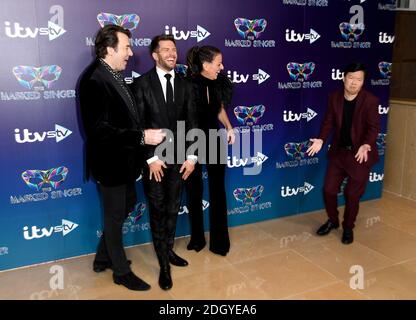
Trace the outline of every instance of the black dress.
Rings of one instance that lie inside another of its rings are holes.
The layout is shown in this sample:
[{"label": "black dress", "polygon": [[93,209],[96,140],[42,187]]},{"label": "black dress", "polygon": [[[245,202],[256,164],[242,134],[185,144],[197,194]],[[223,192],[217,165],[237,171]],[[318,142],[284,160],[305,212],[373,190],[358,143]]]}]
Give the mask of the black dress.
[{"label": "black dress", "polygon": [[[226,194],[224,181],[225,175],[227,152],[227,145],[222,139],[218,138],[216,143],[217,149],[217,164],[209,164],[208,133],[210,129],[219,129],[218,115],[221,110],[221,104],[226,105],[230,103],[232,92],[231,83],[226,76],[220,75],[218,79],[214,80],[208,79],[201,75],[192,78],[196,99],[198,127],[204,131],[207,137],[206,166],[208,172],[210,225],[210,240],[209,247],[210,251],[224,256],[229,252],[230,244],[228,231],[227,212]],[[185,184],[188,196],[187,201],[189,211],[191,230],[191,240],[188,246],[189,250],[195,249],[197,251],[201,250],[205,245],[202,202],[203,190],[202,166],[199,162]],[[226,158],[220,159],[220,148],[225,149],[223,154]],[[202,160],[198,154],[198,161]]]}]

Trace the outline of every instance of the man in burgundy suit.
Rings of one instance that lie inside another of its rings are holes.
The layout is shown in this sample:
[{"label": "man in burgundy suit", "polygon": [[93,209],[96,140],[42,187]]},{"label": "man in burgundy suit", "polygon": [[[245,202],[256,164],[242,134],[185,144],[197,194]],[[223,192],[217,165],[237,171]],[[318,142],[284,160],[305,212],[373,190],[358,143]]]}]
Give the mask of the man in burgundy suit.
[{"label": "man in burgundy suit", "polygon": [[360,199],[364,192],[369,178],[370,169],[378,160],[378,153],[376,145],[376,139],[380,130],[380,119],[378,111],[379,99],[363,88],[365,73],[365,67],[360,63],[352,63],[344,69],[344,89],[333,92],[329,97],[328,109],[318,138],[310,139],[312,143],[307,152],[310,157],[318,152],[334,129],[334,136],[328,154],[329,161],[324,184],[324,198],[325,206],[329,220],[317,230],[317,234],[322,236],[339,227],[337,203],[337,194],[344,179],[348,178],[344,191],[345,201],[344,219],[342,224],[343,230],[342,243],[349,244],[353,242],[353,233],[354,223],[358,214]]}]

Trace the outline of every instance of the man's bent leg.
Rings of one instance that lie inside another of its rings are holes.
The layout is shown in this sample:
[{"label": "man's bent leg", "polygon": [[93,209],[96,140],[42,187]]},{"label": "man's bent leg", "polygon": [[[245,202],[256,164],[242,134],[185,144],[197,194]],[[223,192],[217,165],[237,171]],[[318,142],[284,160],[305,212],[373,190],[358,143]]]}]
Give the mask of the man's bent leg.
[{"label": "man's bent leg", "polygon": [[324,183],[324,191],[323,189],[325,207],[329,220],[334,224],[339,224],[339,220],[338,215],[339,215],[338,208],[338,193],[340,192],[340,188],[343,181],[347,175],[345,171],[342,167],[337,159],[330,159],[328,165]]}]

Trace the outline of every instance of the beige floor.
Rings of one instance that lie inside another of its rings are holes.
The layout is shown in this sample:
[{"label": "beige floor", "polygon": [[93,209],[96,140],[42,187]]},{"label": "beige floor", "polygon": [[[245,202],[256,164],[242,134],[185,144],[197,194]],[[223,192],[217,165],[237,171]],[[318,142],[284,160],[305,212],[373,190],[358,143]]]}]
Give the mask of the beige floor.
[{"label": "beige floor", "polygon": [[[212,299],[416,299],[416,203],[384,192],[382,199],[362,203],[355,233],[355,243],[347,246],[340,242],[341,233],[340,229],[324,237],[315,236],[315,230],[326,219],[322,211],[232,228],[230,232],[232,245],[230,254],[226,258],[212,254],[207,248],[198,253],[185,250],[188,238],[176,239],[176,252],[191,262],[187,268],[171,267],[175,286],[169,291],[162,291],[157,285],[158,269],[153,249],[149,244],[127,249],[127,255],[133,262],[133,271],[153,286],[149,292],[134,292],[113,284],[110,270],[98,275],[91,270],[93,255],[0,273],[0,299]],[[64,273],[63,289],[51,289],[50,280],[52,276],[49,272],[52,265],[62,266]],[[351,284],[361,284],[355,280],[359,275],[355,268],[362,268],[361,288],[352,289]]]}]

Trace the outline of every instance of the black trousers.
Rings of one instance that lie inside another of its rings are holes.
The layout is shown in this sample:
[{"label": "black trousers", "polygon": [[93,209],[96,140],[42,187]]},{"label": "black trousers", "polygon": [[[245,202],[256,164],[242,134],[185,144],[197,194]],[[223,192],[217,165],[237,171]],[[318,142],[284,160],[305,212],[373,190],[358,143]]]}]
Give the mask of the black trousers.
[{"label": "black trousers", "polygon": [[181,165],[175,164],[171,165],[167,165],[168,169],[163,169],[164,175],[161,182],[156,182],[153,178],[149,181],[149,170],[147,166],[144,171],[143,180],[144,190],[149,203],[149,207],[150,223],[154,248],[157,255],[160,266],[165,267],[169,265],[168,252],[173,249],[176,227],[177,216],[180,208],[181,194],[183,182],[181,173],[179,173]]},{"label": "black trousers", "polygon": [[[226,165],[222,164],[207,164],[209,193],[209,204],[210,238],[210,250],[216,253],[225,254],[229,251],[230,243],[228,230],[227,209],[225,186],[225,173]],[[196,244],[205,244],[202,202],[203,192],[202,165],[197,164],[193,173],[188,178],[185,183],[187,194],[187,203],[189,212],[191,231],[191,241]]]},{"label": "black trousers", "polygon": [[95,260],[98,262],[111,262],[113,267],[113,271],[115,275],[123,275],[129,273],[131,270],[126,257],[123,244],[123,240],[122,227],[125,220],[128,215],[133,210],[137,200],[135,182],[133,182],[123,185],[112,187],[106,187],[98,183],[101,195],[104,219],[104,230],[97,249]]}]

